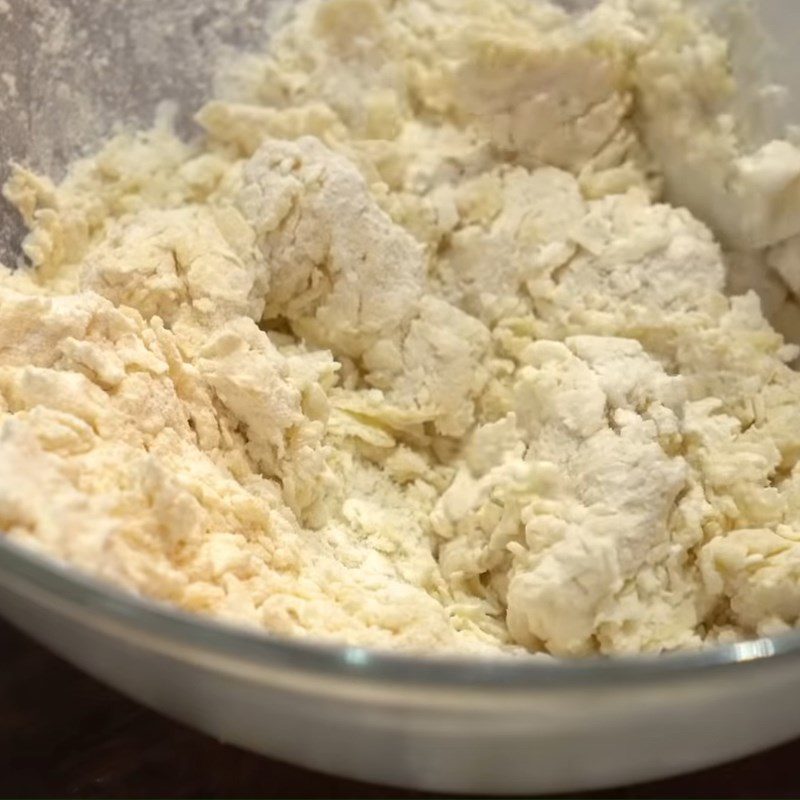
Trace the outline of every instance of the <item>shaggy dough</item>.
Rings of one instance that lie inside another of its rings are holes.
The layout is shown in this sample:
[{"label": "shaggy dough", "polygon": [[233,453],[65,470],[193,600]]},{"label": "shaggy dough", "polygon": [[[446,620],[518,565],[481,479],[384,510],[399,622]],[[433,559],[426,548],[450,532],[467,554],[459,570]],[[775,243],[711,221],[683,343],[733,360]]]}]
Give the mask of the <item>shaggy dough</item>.
[{"label": "shaggy dough", "polygon": [[735,91],[725,43],[690,3],[679,0],[606,0],[579,20],[544,2],[504,0],[304,0],[263,57],[249,57],[227,74],[228,95],[207,104],[196,117],[207,134],[202,144],[183,144],[163,119],[152,131],[118,136],[93,158],[76,163],[60,186],[19,167],[5,190],[29,225],[24,264],[0,279],[0,528],[14,540],[143,595],[268,631],[420,652],[591,654],[660,651],[779,631],[800,622],[800,376],[787,366],[799,353],[766,323],[757,295],[726,296],[725,288],[759,280],[769,309],[789,321],[800,282],[800,151],[784,140],[750,148],[729,110]]}]

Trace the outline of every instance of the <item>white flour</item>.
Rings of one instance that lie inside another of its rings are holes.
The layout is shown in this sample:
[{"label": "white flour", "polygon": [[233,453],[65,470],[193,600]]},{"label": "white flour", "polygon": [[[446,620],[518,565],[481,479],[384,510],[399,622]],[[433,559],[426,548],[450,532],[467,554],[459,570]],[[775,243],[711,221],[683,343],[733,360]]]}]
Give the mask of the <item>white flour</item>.
[{"label": "white flour", "polygon": [[[142,594],[270,631],[416,651],[607,653],[656,651],[781,630],[800,621],[800,376],[786,365],[798,355],[764,319],[755,294],[726,298],[725,283],[760,281],[788,325],[800,281],[800,151],[786,141],[753,146],[728,113],[735,94],[725,42],[680,0],[607,0],[579,22],[554,7],[525,0],[306,0],[274,38],[268,55],[242,60],[226,72],[224,92],[197,115],[208,136],[201,146],[181,143],[165,119],[150,132],[118,136],[93,158],[76,163],[60,185],[18,168],[5,189],[32,231],[23,246],[32,268],[3,273],[0,298],[0,527],[11,538]],[[664,187],[714,226],[730,254],[689,211],[660,203]]]}]

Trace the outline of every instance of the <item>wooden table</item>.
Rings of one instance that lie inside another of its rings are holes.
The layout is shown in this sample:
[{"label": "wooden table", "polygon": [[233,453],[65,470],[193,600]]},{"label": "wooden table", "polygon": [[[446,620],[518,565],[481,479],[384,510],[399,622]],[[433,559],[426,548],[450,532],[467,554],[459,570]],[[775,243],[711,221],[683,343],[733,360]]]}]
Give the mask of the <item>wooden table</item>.
[{"label": "wooden table", "polygon": [[[341,798],[422,797],[417,794],[364,785],[312,773],[252,755],[218,743],[143,708],[93,681],[0,621],[0,797],[161,798]],[[800,742],[736,764],[679,779],[614,791],[580,795],[587,798],[797,798],[800,794]]]}]

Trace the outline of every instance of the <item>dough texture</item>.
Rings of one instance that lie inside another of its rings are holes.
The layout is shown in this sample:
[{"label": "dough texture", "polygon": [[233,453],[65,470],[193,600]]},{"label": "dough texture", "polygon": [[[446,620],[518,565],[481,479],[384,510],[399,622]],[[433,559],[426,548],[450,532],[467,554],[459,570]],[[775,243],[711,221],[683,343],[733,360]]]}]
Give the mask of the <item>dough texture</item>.
[{"label": "dough texture", "polygon": [[228,67],[225,93],[198,111],[202,139],[183,143],[163,118],[150,131],[121,134],[56,184],[19,166],[4,190],[29,225],[24,264],[0,271],[0,529],[9,539],[135,593],[267,632],[422,653],[587,655],[656,652],[778,632],[800,623],[800,375],[789,366],[800,352],[767,322],[753,284],[782,331],[790,330],[800,288],[800,150],[783,139],[752,146],[730,112],[736,93],[727,44],[689,0],[606,0],[580,18],[540,0],[303,0],[273,38],[268,53]]}]

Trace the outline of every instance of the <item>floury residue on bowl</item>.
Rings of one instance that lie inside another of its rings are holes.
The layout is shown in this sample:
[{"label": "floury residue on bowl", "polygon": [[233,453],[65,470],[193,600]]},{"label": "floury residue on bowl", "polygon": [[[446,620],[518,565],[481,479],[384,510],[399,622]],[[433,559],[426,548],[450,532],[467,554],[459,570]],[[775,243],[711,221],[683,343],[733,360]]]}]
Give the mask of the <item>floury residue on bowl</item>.
[{"label": "floury residue on bowl", "polygon": [[[306,0],[274,38],[268,56],[247,58],[230,81],[236,97],[209,102],[197,116],[207,135],[200,144],[183,144],[164,121],[148,132],[118,136],[93,158],[76,163],[60,186],[18,167],[5,190],[31,228],[24,249],[31,266],[3,273],[0,288],[0,526],[10,538],[134,591],[183,607],[276,632],[421,652],[547,652],[558,655],[658,651],[781,631],[800,618],[800,376],[788,366],[798,353],[765,321],[757,295],[725,296],[726,275],[761,274],[772,318],[789,331],[800,277],[800,151],[784,140],[749,151],[727,109],[735,92],[726,45],[688,1],[608,0],[579,20],[549,5],[519,0]],[[662,202],[669,195],[703,217]]]}]

